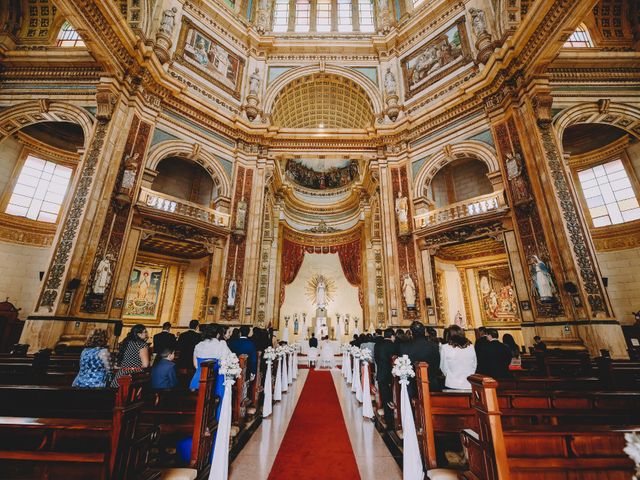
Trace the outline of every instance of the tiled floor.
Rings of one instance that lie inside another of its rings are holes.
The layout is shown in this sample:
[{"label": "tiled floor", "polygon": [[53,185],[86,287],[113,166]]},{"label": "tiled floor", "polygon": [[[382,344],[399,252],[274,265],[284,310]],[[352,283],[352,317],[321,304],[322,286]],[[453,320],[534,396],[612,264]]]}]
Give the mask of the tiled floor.
[{"label": "tiled floor", "polygon": [[[299,369],[298,379],[284,396],[282,401],[274,405],[272,417],[263,420],[261,425],[230,467],[230,480],[243,480],[247,479],[266,480],[270,471],[307,377],[308,371]],[[371,421],[362,417],[361,407],[346,385],[338,370],[334,370],[332,374],[347,429],[360,474],[362,480],[400,480],[402,476],[401,472]]]}]

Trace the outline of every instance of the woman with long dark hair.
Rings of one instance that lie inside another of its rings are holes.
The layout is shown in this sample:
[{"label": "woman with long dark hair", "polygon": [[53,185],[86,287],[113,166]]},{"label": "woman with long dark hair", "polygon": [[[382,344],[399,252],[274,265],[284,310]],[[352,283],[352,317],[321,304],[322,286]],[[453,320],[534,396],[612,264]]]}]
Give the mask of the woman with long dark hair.
[{"label": "woman with long dark hair", "polygon": [[147,343],[148,337],[148,332],[145,326],[141,324],[136,324],[130,330],[125,339],[121,342],[118,354],[117,361],[120,368],[117,371],[111,384],[112,387],[118,387],[118,379],[123,376],[129,375],[135,372],[140,372],[144,369],[150,367],[150,359],[149,348]]},{"label": "woman with long dark hair", "polygon": [[502,342],[508,347],[511,352],[512,359],[511,360],[510,369],[520,369],[521,367],[520,348],[515,341],[514,337],[511,334],[505,333],[502,338]]},{"label": "woman with long dark hair", "polygon": [[471,342],[466,338],[464,330],[459,325],[451,325],[448,329],[447,342],[441,346],[440,357],[440,368],[445,377],[445,387],[451,389],[469,389],[472,387],[466,378],[475,373],[477,365],[477,360],[475,350]]}]

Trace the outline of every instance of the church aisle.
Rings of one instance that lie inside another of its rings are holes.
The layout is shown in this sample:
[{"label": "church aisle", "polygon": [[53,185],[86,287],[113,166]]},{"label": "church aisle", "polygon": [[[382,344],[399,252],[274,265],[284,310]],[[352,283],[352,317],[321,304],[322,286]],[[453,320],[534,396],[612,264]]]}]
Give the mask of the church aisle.
[{"label": "church aisle", "polygon": [[263,480],[267,479],[282,442],[306,381],[309,371],[305,369],[299,369],[297,379],[292,385],[287,394],[283,394],[282,401],[274,404],[271,416],[263,420],[260,426],[230,466],[229,480],[244,480],[248,479]]},{"label": "church aisle", "polygon": [[402,480],[402,472],[375,427],[373,422],[364,418],[362,414],[362,407],[348,387],[348,386],[338,370],[333,370],[332,375],[347,429],[361,478],[365,480]]},{"label": "church aisle", "polygon": [[269,480],[318,480],[322,479],[347,480],[360,479],[358,469],[334,384],[331,372],[310,370],[305,386],[269,476]]}]

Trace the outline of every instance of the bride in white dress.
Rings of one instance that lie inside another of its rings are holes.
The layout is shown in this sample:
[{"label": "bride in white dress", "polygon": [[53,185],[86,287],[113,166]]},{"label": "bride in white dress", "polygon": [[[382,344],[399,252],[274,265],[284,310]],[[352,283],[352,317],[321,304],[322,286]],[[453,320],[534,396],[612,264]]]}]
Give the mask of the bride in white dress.
[{"label": "bride in white dress", "polygon": [[319,346],[320,352],[320,357],[317,368],[321,368],[325,366],[329,368],[334,368],[334,355],[333,348],[330,342],[326,336],[322,338]]}]

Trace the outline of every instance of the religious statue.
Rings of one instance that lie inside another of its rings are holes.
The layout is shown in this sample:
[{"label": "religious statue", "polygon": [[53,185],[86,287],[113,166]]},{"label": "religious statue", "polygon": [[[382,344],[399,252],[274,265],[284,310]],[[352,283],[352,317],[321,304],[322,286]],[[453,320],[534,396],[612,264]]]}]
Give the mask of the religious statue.
[{"label": "religious statue", "polygon": [[227,307],[234,307],[235,305],[237,290],[237,284],[234,278],[229,283],[228,289],[227,302]]},{"label": "religious statue", "polygon": [[299,321],[297,313],[295,314],[294,315],[294,335],[296,335],[298,334],[299,326]]},{"label": "religious statue", "polygon": [[512,187],[512,191],[515,203],[520,203],[524,201],[527,201],[531,198],[527,184],[523,175],[522,159],[519,153],[508,153],[506,156],[506,167],[508,179]]},{"label": "religious statue", "polygon": [[345,328],[344,326],[344,331],[345,335],[349,336],[349,314],[346,314],[345,317],[344,322]]},{"label": "religious statue", "polygon": [[172,7],[174,8],[164,10],[162,16],[161,22],[159,28],[159,32],[165,33],[166,35],[171,36],[175,27],[175,22],[176,24],[175,18],[178,11],[176,7]]},{"label": "religious statue", "polygon": [[92,290],[94,294],[104,295],[111,282],[112,276],[111,261],[113,258],[111,254],[106,254],[99,263],[97,267],[94,281],[92,286]]},{"label": "religious statue", "polygon": [[402,290],[403,296],[408,309],[415,309],[416,303],[416,289],[415,284],[412,278],[409,274],[405,274],[403,279]]},{"label": "religious statue", "polygon": [[245,227],[247,210],[247,203],[242,198],[238,203],[236,210],[235,230],[244,231]]},{"label": "religious statue", "polygon": [[487,26],[485,14],[483,10],[476,8],[470,8],[469,12],[472,18],[472,28],[474,33],[477,38],[487,33]]},{"label": "religious statue", "polygon": [[254,72],[250,75],[249,82],[249,94],[252,95],[258,95],[261,79],[260,72],[259,74],[259,69],[256,67]]},{"label": "religious statue", "polygon": [[396,95],[396,80],[390,68],[387,68],[384,79],[385,94],[389,95]]},{"label": "religious statue", "polygon": [[125,170],[124,170],[121,182],[120,188],[120,192],[123,193],[128,194],[134,186],[137,172],[138,168],[138,161],[139,153],[134,153],[133,155],[127,154],[124,161]]},{"label": "religious statue", "polygon": [[532,280],[541,302],[544,303],[552,303],[556,302],[556,293],[557,291],[549,267],[536,255],[532,255],[533,263],[531,270]]},{"label": "religious statue", "polygon": [[397,217],[399,227],[399,231],[400,235],[404,235],[409,233],[408,212],[408,198],[403,196],[401,191],[398,192],[397,198],[395,204],[395,210]]},{"label": "religious statue", "polygon": [[454,320],[454,324],[458,326],[463,327],[465,326],[464,318],[461,312],[458,310],[455,316]]},{"label": "religious statue", "polygon": [[316,303],[318,308],[325,308],[326,304],[326,286],[324,278],[320,277],[317,284],[316,289]]}]

